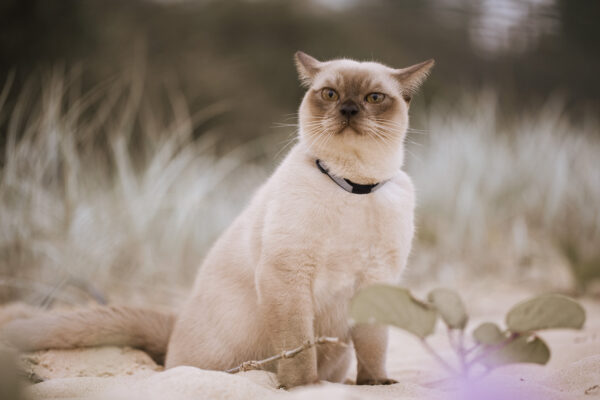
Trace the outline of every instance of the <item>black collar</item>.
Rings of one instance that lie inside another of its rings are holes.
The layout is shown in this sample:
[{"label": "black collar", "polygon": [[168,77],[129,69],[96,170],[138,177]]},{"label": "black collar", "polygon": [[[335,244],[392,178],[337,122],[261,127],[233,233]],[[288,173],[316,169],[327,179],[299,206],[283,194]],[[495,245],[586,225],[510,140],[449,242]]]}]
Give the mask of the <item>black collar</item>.
[{"label": "black collar", "polygon": [[359,194],[367,194],[371,193],[375,191],[385,184],[387,180],[374,184],[361,184],[355,183],[347,179],[343,178],[330,174],[328,170],[324,167],[319,159],[317,159],[316,164],[319,170],[326,175],[341,188],[350,193]]}]

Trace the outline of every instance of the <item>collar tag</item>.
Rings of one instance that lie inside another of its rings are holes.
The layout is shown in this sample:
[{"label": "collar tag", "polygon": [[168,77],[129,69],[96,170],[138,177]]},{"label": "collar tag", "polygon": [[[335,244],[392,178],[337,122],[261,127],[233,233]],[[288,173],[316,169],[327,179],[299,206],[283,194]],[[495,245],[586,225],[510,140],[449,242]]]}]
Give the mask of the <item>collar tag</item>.
[{"label": "collar tag", "polygon": [[317,159],[316,164],[319,170],[326,175],[341,188],[350,193],[357,194],[368,194],[373,192],[377,190],[387,182],[387,180],[373,184],[360,184],[353,182],[348,179],[343,178],[330,174],[328,169],[324,167],[319,159]]}]

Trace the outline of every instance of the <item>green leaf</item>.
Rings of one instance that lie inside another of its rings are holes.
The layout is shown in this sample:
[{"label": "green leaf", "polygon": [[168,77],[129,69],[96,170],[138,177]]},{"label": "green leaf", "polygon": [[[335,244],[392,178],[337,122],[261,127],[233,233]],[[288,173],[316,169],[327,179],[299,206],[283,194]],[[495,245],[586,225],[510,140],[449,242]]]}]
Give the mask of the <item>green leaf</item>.
[{"label": "green leaf", "polygon": [[395,286],[378,284],[368,287],[360,291],[352,300],[350,308],[350,316],[356,323],[375,323],[395,326],[411,333],[421,338],[428,336],[433,332],[437,316],[436,311],[428,305],[413,298],[408,290]]},{"label": "green leaf", "polygon": [[[503,365],[517,363],[533,363],[543,365],[547,363],[550,358],[550,350],[546,344],[541,338],[534,336],[521,335],[516,339],[497,350],[490,350],[489,355],[483,358],[480,362],[485,365],[491,368]],[[489,350],[489,347],[483,351]]]},{"label": "green leaf", "polygon": [[431,291],[428,296],[428,300],[432,303],[437,310],[448,327],[455,329],[464,329],[468,320],[468,316],[461,298],[455,291],[443,288],[439,288]]},{"label": "green leaf", "polygon": [[518,332],[543,330],[548,329],[567,328],[580,329],[583,325],[585,321],[585,311],[581,305],[575,301],[565,296],[554,294],[547,294],[519,303],[508,312],[506,319],[507,326],[510,330]]},{"label": "green leaf", "polygon": [[473,332],[473,336],[476,342],[481,344],[488,345],[492,345],[497,344],[507,339],[498,326],[494,323],[486,322],[478,326]]}]

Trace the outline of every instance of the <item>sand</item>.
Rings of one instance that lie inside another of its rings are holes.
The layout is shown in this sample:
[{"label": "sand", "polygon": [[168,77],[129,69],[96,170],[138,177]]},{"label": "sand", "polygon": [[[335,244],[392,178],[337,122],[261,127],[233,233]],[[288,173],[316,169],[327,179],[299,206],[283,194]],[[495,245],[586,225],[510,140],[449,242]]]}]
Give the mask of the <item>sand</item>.
[{"label": "sand", "polygon": [[[165,371],[143,352],[134,349],[110,347],[87,349],[45,351],[21,355],[22,367],[31,375],[45,381],[26,387],[26,394],[32,399],[171,399],[176,400],[195,399],[368,399],[429,399],[433,400],[484,399],[488,400],[521,399],[600,399],[600,300],[582,300],[587,313],[587,323],[582,331],[548,331],[541,334],[552,350],[551,361],[545,366],[524,364],[502,367],[475,383],[466,384],[445,379],[445,374],[412,336],[401,331],[392,329],[388,354],[388,370],[390,377],[399,380],[398,384],[387,386],[362,386],[326,383],[286,391],[278,388],[276,377],[265,371],[249,371],[233,375],[216,371],[207,371],[192,367],[178,367]],[[470,310],[474,320],[470,325],[472,330],[485,314],[487,320],[501,322],[505,311],[513,304],[527,296],[526,291],[512,289],[482,297]],[[438,326],[437,332],[431,339],[431,344],[451,361],[453,355],[448,351],[446,333],[442,326]],[[8,310],[0,310],[0,321],[6,321]],[[20,310],[19,314],[27,315],[27,311]],[[468,296],[476,295],[472,289]]]}]

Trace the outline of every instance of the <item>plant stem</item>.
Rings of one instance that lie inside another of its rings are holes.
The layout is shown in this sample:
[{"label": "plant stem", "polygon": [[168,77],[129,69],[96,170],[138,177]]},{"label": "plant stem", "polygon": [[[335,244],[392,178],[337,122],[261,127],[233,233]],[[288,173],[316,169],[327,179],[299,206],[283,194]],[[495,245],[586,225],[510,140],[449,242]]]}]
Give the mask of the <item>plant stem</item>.
[{"label": "plant stem", "polygon": [[517,332],[513,332],[506,340],[495,345],[488,347],[487,349],[467,363],[467,367],[469,368],[478,362],[488,357],[492,354],[500,350],[512,342],[521,337],[521,334]]},{"label": "plant stem", "polygon": [[469,368],[466,362],[466,353],[464,345],[464,331],[462,328],[459,333],[458,344],[457,343],[458,349],[458,354],[462,372],[463,375],[468,378],[469,372]]},{"label": "plant stem", "polygon": [[447,371],[453,375],[459,375],[459,373],[449,364],[434,350],[424,338],[421,338],[421,342],[423,346],[432,356],[436,361],[444,367]]},{"label": "plant stem", "polygon": [[468,349],[465,349],[464,353],[466,357],[474,351],[481,347],[481,345],[480,344],[476,344],[474,345]]},{"label": "plant stem", "polygon": [[458,352],[458,349],[456,341],[454,337],[453,336],[453,330],[449,327],[447,327],[447,334],[448,342],[455,352]]}]

